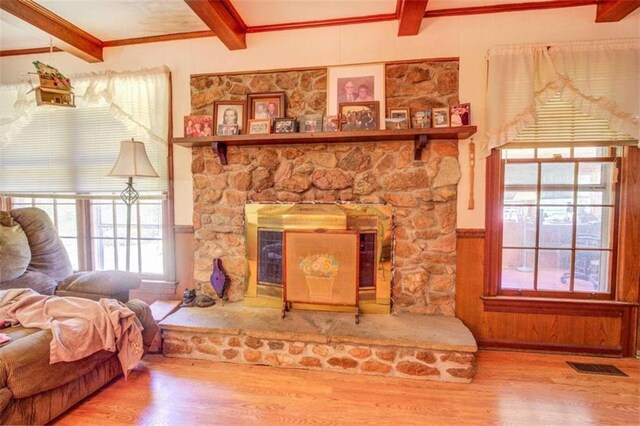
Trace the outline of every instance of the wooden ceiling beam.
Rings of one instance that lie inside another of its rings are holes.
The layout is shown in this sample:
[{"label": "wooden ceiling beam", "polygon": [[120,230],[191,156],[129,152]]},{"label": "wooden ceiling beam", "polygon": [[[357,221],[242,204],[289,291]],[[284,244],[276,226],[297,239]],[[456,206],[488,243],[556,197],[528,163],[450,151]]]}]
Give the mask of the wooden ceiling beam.
[{"label": "wooden ceiling beam", "polygon": [[55,46],[84,60],[91,63],[99,62],[103,62],[103,45],[102,41],[65,20],[31,0],[0,0],[0,9],[1,9],[36,27],[52,36],[55,40]]},{"label": "wooden ceiling beam", "polygon": [[410,36],[419,34],[420,27],[426,11],[428,0],[398,0],[398,15],[399,23],[398,36]]},{"label": "wooden ceiling beam", "polygon": [[230,50],[246,49],[246,38],[247,26],[228,0],[183,0],[196,14]]},{"label": "wooden ceiling beam", "polygon": [[595,22],[599,23],[606,22],[618,22],[624,18],[639,7],[640,7],[640,0],[600,0],[597,5],[596,17]]}]

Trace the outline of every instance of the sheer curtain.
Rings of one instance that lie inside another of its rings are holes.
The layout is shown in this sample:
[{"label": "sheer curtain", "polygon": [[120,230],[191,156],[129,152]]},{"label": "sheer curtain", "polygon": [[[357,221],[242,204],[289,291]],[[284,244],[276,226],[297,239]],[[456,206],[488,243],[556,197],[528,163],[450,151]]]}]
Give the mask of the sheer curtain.
[{"label": "sheer curtain", "polygon": [[592,117],[605,120],[614,131],[627,134],[636,139],[640,139],[640,76],[640,39],[624,39],[545,45],[536,45],[497,47],[489,50],[487,109],[487,133],[481,150],[484,156],[488,155],[490,150],[512,142],[521,131],[536,122],[536,111],[550,99],[557,96],[577,109]]}]

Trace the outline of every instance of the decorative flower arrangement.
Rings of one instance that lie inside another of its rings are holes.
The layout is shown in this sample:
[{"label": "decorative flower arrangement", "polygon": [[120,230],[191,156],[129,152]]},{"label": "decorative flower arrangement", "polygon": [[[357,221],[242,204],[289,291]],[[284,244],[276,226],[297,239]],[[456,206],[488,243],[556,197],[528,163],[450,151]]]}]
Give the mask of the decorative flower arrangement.
[{"label": "decorative flower arrangement", "polygon": [[308,276],[326,278],[333,278],[337,272],[339,267],[339,261],[334,256],[327,254],[312,254],[314,255],[309,255],[302,259],[299,265],[303,272]]}]

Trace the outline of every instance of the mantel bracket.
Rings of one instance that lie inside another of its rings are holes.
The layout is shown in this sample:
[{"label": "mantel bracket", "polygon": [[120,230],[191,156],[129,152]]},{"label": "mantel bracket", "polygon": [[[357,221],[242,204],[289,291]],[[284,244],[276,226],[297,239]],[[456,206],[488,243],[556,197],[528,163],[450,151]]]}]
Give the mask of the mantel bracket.
[{"label": "mantel bracket", "polygon": [[423,135],[416,135],[414,139],[414,161],[421,161],[422,153],[423,149],[427,147],[429,139],[427,135],[421,134]]},{"label": "mantel bracket", "polygon": [[227,165],[227,146],[225,143],[221,142],[212,142],[211,148],[213,152],[213,153],[217,155],[222,165]]}]

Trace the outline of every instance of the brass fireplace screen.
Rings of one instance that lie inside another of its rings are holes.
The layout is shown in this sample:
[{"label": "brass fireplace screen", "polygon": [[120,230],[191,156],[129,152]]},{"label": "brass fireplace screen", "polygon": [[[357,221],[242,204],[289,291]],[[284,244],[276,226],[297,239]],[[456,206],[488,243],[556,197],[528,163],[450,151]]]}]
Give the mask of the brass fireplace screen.
[{"label": "brass fireplace screen", "polygon": [[280,307],[284,304],[299,309],[350,311],[369,313],[390,313],[392,209],[386,205],[342,204],[247,204],[245,208],[246,238],[246,250],[249,270],[244,304],[251,306]]}]

